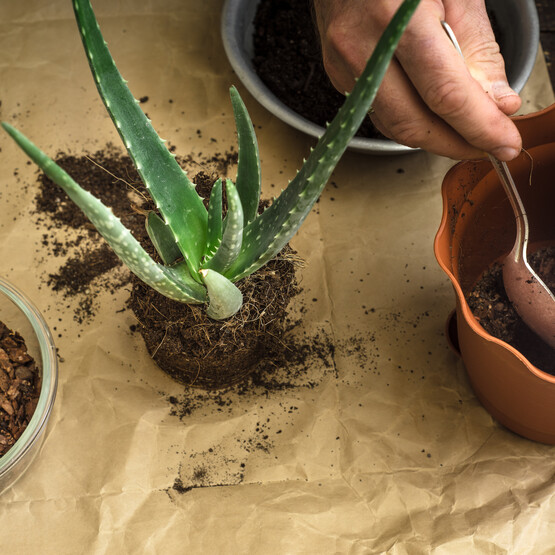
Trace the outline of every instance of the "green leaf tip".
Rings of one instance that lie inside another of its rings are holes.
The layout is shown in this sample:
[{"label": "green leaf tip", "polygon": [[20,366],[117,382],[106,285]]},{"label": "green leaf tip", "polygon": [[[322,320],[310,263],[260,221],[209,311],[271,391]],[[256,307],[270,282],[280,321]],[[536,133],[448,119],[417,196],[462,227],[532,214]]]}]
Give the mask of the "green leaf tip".
[{"label": "green leaf tip", "polygon": [[244,226],[257,217],[260,199],[261,183],[261,173],[259,151],[257,140],[253,125],[245,105],[239,93],[235,87],[230,87],[230,93],[233,112],[237,129],[238,143],[238,164],[236,182],[236,187],[240,197],[244,215]]},{"label": "green leaf tip", "polygon": [[260,156],[253,125],[245,105],[236,88],[231,86],[230,97],[236,126],[239,151],[236,183],[226,180],[228,210],[225,220],[222,215],[222,180],[214,184],[207,210],[192,183],[155,131],[117,69],[100,31],[89,0],[73,0],[75,16],[95,83],[107,109],[160,214],[151,211],[146,220],[147,231],[164,264],[156,263],[108,208],[82,188],[64,171],[11,125],[2,121],[2,126],[48,177],[58,184],[85,213],[128,267],[143,281],[169,298],[187,303],[208,303],[207,315],[215,319],[225,319],[236,313],[242,305],[242,295],[234,282],[254,272],[274,257],[295,234],[319,197],[332,172],[369,109],[401,36],[420,0],[405,0],[388,26],[352,91],[297,173],[280,195],[262,214],[258,213],[261,183]]},{"label": "green leaf tip", "polygon": [[217,272],[209,269],[204,269],[199,272],[207,288],[210,303],[207,309],[207,314],[211,319],[220,320],[228,318],[232,316],[241,308],[243,300],[242,293],[233,283]]}]

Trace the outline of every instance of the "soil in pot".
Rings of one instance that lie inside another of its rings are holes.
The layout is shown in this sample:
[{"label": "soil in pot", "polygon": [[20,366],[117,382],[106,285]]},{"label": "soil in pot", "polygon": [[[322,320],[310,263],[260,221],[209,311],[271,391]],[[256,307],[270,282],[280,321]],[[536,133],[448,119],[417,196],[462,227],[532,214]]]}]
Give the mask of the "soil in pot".
[{"label": "soil in pot", "polygon": [[0,456],[6,454],[24,432],[34,413],[40,396],[41,382],[40,374],[35,361],[29,354],[23,337],[18,333],[9,329],[4,323],[0,322]]},{"label": "soil in pot", "polygon": [[[313,16],[311,0],[260,0],[254,20],[254,32],[253,39],[254,53],[253,64],[256,72],[269,89],[285,104],[300,115],[323,127],[334,118],[345,99],[333,86],[323,67],[319,36]],[[385,138],[374,126],[367,116],[356,135],[368,138]]]},{"label": "soil in pot", "polygon": [[[519,316],[507,296],[503,284],[502,267],[499,263],[495,263],[484,272],[472,290],[467,296],[467,302],[475,317],[489,334],[508,343],[520,352],[535,366],[545,372],[555,375],[555,351],[528,328]],[[555,247],[546,247],[536,251],[528,257],[531,266],[551,290],[555,290]]]},{"label": "soil in pot", "polygon": [[[209,319],[203,306],[190,306],[167,299],[125,271],[121,278],[109,284],[113,291],[131,283],[130,307],[137,317],[138,325],[134,328],[140,332],[151,355],[161,368],[182,384],[212,389],[226,387],[240,381],[261,364],[283,349],[281,338],[286,330],[286,318],[288,302],[298,291],[295,276],[297,257],[287,246],[278,257],[254,274],[238,283],[245,300],[243,308],[232,318],[220,323]],[[143,215],[154,208],[129,158],[121,155],[114,149],[108,148],[85,158],[62,154],[55,160],[84,187],[107,204],[153,257],[157,256],[147,235]],[[83,251],[67,261],[57,274],[49,275],[49,286],[69,296],[87,291],[92,280],[122,264],[102,240],[94,248],[88,242]],[[41,174],[41,190],[36,200],[37,212],[50,215],[50,224],[85,229],[91,237],[98,237],[96,230],[66,196],[62,190]],[[208,199],[216,176],[199,171],[193,180],[201,197]],[[81,322],[93,309],[94,299],[87,297],[80,306],[76,318]],[[43,240],[45,247],[62,252],[67,245],[58,244],[45,234]],[[222,168],[236,160],[236,154],[232,152],[218,157]],[[85,240],[82,236],[75,239],[76,245]]]}]

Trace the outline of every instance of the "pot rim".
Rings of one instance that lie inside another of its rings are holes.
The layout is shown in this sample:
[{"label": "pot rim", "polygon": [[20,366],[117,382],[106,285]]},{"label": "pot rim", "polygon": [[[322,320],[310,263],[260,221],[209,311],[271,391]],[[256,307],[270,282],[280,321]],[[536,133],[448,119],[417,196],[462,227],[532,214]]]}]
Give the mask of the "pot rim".
[{"label": "pot rim", "polygon": [[[473,163],[468,161],[462,161],[451,167],[447,172],[441,187],[442,203],[442,216],[439,228],[435,236],[433,248],[436,259],[439,265],[449,278],[456,294],[461,313],[467,323],[476,334],[486,341],[494,343],[506,349],[514,356],[521,361],[530,372],[540,379],[555,385],[555,376],[548,373],[538,368],[534,365],[519,351],[508,343],[491,335],[482,327],[474,316],[467,302],[461,286],[451,269],[450,264],[443,259],[440,250],[440,241],[447,231],[448,224],[449,202],[447,191],[447,186],[448,178],[451,174],[456,173],[463,164]],[[555,109],[555,104],[554,104],[538,112],[513,118],[517,122],[533,119]],[[494,171],[492,168],[488,174]]]}]

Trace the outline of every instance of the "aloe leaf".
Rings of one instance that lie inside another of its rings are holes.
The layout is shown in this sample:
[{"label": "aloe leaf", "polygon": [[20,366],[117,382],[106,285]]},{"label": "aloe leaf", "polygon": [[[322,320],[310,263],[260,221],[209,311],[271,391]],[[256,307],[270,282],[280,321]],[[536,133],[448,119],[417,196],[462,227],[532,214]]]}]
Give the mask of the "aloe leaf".
[{"label": "aloe leaf", "polygon": [[274,203],[261,215],[250,223],[245,230],[243,240],[243,247],[235,262],[225,273],[228,278],[235,281],[252,273],[273,258],[295,234],[321,193],[332,172],[367,113],[375,96],[402,34],[420,0],[405,0],[384,32],[357,83],[332,121],[327,128],[301,169]]},{"label": "aloe leaf", "polygon": [[21,133],[3,121],[2,126],[31,159],[38,165],[51,180],[58,184],[83,211],[110,245],[122,261],[143,281],[162,294],[177,301],[194,304],[206,302],[206,290],[187,273],[187,268],[181,268],[181,272],[171,268],[167,268],[153,261],[130,232],[113,213],[111,209],[107,207],[99,200],[83,189],[60,167]]},{"label": "aloe leaf", "polygon": [[168,225],[154,211],[149,212],[145,223],[147,232],[156,250],[160,256],[164,264],[168,265],[172,264],[181,257],[182,259],[182,254]]},{"label": "aloe leaf", "polygon": [[198,271],[206,240],[206,210],[192,183],[158,136],[122,78],[113,60],[100,31],[89,0],[73,0],[74,10],[82,40],[97,87],[107,109],[137,169],[164,219],[171,229],[193,275]]},{"label": "aloe leaf", "polygon": [[236,88],[231,86],[230,93],[238,137],[238,164],[236,180],[236,185],[243,208],[245,226],[257,217],[260,198],[261,182],[261,176],[259,152],[258,145],[252,122],[245,106]]},{"label": "aloe leaf", "polygon": [[227,179],[226,186],[228,210],[221,242],[215,254],[208,262],[204,264],[204,268],[208,268],[216,271],[222,273],[234,262],[241,249],[243,234],[243,230],[244,216],[240,198],[237,189],[231,180]]},{"label": "aloe leaf", "polygon": [[243,299],[240,290],[230,281],[218,272],[208,269],[202,269],[200,272],[201,277],[208,291],[209,303],[207,310],[207,314],[211,319],[220,320],[228,318],[232,316],[241,308]]},{"label": "aloe leaf", "polygon": [[218,179],[214,184],[211,192],[208,209],[207,240],[206,251],[205,253],[206,259],[210,259],[215,253],[222,240],[222,180]]}]

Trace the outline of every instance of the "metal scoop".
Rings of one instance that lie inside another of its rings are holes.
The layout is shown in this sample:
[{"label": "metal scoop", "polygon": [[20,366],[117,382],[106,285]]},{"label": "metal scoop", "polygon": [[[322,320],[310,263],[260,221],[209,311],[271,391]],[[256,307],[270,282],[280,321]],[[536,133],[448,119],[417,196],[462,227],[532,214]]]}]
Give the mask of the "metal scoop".
[{"label": "metal scoop", "polygon": [[[528,218],[520,196],[506,163],[497,159],[493,155],[488,156],[503,186],[510,203],[516,219],[516,239],[512,250],[503,261],[503,280],[506,292],[515,309],[525,324],[555,350],[555,297],[547,286],[530,266],[527,260],[527,251],[529,231]],[[463,57],[461,49],[451,28],[446,22],[442,21],[443,27],[459,54]]]}]

